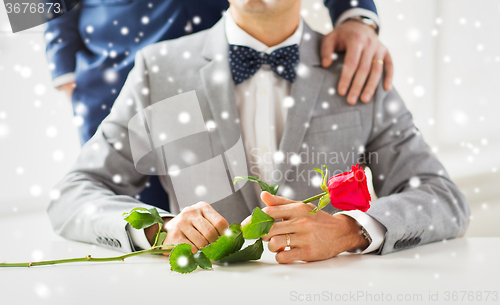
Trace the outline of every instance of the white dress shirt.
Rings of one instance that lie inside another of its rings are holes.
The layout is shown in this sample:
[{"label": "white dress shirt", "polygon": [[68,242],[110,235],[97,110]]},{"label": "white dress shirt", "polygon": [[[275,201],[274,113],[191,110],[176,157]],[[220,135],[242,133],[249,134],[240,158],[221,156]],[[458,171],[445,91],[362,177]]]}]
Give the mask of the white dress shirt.
[{"label": "white dress shirt", "polygon": [[[270,65],[265,64],[252,76],[235,87],[236,101],[249,165],[250,175],[257,176],[266,183],[272,183],[272,176],[275,170],[274,156],[278,150],[280,141],[283,133],[289,106],[286,102],[291,90],[291,83],[278,75],[272,70]],[[260,52],[269,54],[278,49],[295,44],[300,45],[303,29],[303,21],[301,20],[296,30],[288,39],[273,47],[269,47],[248,34],[237,25],[229,12],[225,13],[225,27],[227,40],[230,45],[246,46]],[[261,191],[258,184],[254,184],[259,199]]]},{"label": "white dress shirt", "polygon": [[[252,76],[235,87],[236,101],[238,111],[250,169],[250,174],[258,177],[265,182],[271,182],[273,173],[276,169],[273,156],[277,152],[286,121],[288,107],[292,106],[287,102],[291,89],[291,83],[278,75],[271,69],[270,65],[264,65]],[[283,42],[273,47],[269,47],[248,34],[237,25],[228,10],[225,14],[225,27],[227,40],[229,44],[249,47],[259,52],[270,54],[277,49],[295,44],[300,45],[303,31],[303,21],[301,20],[295,32]],[[379,249],[384,239],[386,228],[370,216],[360,211],[346,211],[341,213],[356,219],[366,230],[372,239],[371,243],[364,251],[355,253],[367,253]],[[136,230],[129,226],[128,228],[134,245],[146,249],[150,247],[143,230]],[[254,183],[256,191],[260,196],[261,191],[258,184]],[[266,205],[259,201],[260,206]],[[274,130],[271,134],[268,130]],[[161,215],[167,217],[172,215]]]}]

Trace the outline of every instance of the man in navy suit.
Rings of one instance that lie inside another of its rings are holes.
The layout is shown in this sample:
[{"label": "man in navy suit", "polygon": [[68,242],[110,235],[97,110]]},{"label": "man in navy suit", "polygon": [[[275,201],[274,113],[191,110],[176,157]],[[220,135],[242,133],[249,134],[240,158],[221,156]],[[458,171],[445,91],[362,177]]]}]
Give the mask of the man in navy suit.
[{"label": "man in navy suit", "polygon": [[[107,116],[130,71],[133,67],[135,54],[140,49],[158,41],[171,39],[210,28],[219,20],[223,13],[229,6],[227,0],[81,0],[76,7],[64,15],[49,22],[45,34],[47,46],[47,56],[55,87],[66,92],[72,101],[74,113],[79,123],[80,140],[82,144],[88,141],[94,134],[102,120]],[[346,51],[346,62],[338,88],[339,94],[346,95],[349,87],[348,103],[355,104],[359,97],[365,102],[370,101],[381,76],[384,63],[386,70],[385,89],[390,90],[392,79],[392,62],[389,54],[385,48],[378,40],[378,18],[373,0],[348,1],[344,0],[324,0],[325,4],[329,9],[335,30],[324,38],[322,49],[323,67],[331,65],[333,51]],[[152,177],[149,187],[139,195],[142,201],[168,210],[168,198],[156,177]],[[176,79],[173,75],[167,80],[175,84]],[[165,50],[159,57],[175,50]]]}]

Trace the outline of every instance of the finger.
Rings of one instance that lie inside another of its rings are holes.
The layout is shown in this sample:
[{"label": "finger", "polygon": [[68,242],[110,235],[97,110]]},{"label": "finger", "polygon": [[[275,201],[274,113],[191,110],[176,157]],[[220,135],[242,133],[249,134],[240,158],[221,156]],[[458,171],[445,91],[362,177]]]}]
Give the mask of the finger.
[{"label": "finger", "polygon": [[286,235],[278,235],[276,236],[275,236],[269,240],[268,247],[269,251],[276,253],[280,251],[284,251],[287,246],[286,237]]},{"label": "finger", "polygon": [[381,53],[377,53],[372,60],[372,64],[369,78],[366,84],[362,94],[361,99],[363,102],[367,103],[371,100],[374,93],[379,83],[382,76],[383,70],[383,64],[376,61],[383,58]]},{"label": "finger", "polygon": [[323,37],[322,41],[321,48],[322,66],[325,68],[329,67],[332,63],[333,62],[333,58],[332,56],[335,51],[335,32],[333,31]]},{"label": "finger", "polygon": [[192,220],[192,223],[195,228],[203,235],[203,237],[211,243],[215,242],[218,239],[219,235],[217,229],[206,219],[202,217],[197,217]]},{"label": "finger", "polygon": [[293,205],[284,205],[280,206],[272,206],[264,208],[263,211],[270,216],[275,219],[281,219],[286,220],[290,219],[294,217],[296,213],[295,208],[294,210],[291,206]]},{"label": "finger", "polygon": [[345,57],[344,64],[338,86],[338,92],[342,97],[346,94],[355,72],[358,66],[362,51],[362,45],[355,43],[357,44],[352,44],[347,47]]},{"label": "finger", "polygon": [[198,252],[199,248],[190,240],[186,237],[184,233],[180,232],[180,233],[182,236],[176,244],[183,243],[185,243],[191,245],[191,249],[192,253],[194,253]]},{"label": "finger", "polygon": [[253,216],[250,215],[244,219],[241,223],[241,227],[243,227],[248,224],[251,220],[251,217]]},{"label": "finger", "polygon": [[211,206],[207,204],[202,208],[202,210],[203,216],[214,226],[220,236],[223,235],[228,228],[229,226],[228,222]]},{"label": "finger", "polygon": [[[282,251],[289,251],[292,249],[297,248],[301,248],[301,247],[304,243],[300,241],[299,235],[298,234],[288,233],[290,234],[277,235],[270,239],[269,243],[268,244],[268,249],[272,252],[276,253]],[[288,235],[289,241],[289,245],[288,247],[287,239],[287,235]]]},{"label": "finger", "polygon": [[295,261],[304,260],[305,258],[305,251],[303,248],[298,247],[294,248],[293,248],[289,251],[281,251],[276,254],[275,258],[278,263],[282,264],[286,264],[291,263]]},{"label": "finger", "polygon": [[284,220],[286,221],[275,222],[268,234],[265,235],[261,238],[265,241],[268,241],[274,237],[277,236],[287,234],[298,233],[301,229],[296,226],[294,226],[292,221]]},{"label": "finger", "polygon": [[261,192],[261,198],[264,203],[269,206],[275,206],[286,205],[288,204],[297,202],[290,199],[270,194],[269,192]]},{"label": "finger", "polygon": [[198,248],[197,250],[208,245],[209,243],[207,239],[205,239],[201,233],[192,226],[187,226],[182,229],[182,232],[185,236],[192,244]]},{"label": "finger", "polygon": [[371,50],[364,49],[361,60],[358,68],[355,74],[355,76],[350,88],[347,101],[352,105],[356,104],[362,89],[370,72],[371,69],[374,52]]},{"label": "finger", "polygon": [[385,70],[385,74],[386,72],[384,83],[384,87],[386,91],[390,91],[392,89],[392,85],[394,70],[392,58],[389,52],[386,52],[386,54],[384,58]]}]

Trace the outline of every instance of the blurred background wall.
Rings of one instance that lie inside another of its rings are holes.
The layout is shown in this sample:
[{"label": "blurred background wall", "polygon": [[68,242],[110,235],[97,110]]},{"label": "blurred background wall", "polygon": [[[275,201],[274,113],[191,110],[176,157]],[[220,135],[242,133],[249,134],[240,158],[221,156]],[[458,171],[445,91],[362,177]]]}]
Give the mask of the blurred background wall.
[{"label": "blurred background wall", "polygon": [[[500,109],[500,40],[497,30],[500,26],[500,0],[467,1],[463,0],[376,0],[381,20],[380,38],[390,51],[395,65],[394,85],[412,112],[417,126],[469,200],[473,213],[473,217],[467,236],[500,236],[500,228],[497,224],[500,214],[500,120],[497,116]],[[56,91],[51,85],[49,69],[44,53],[43,26],[16,34],[11,33],[4,5],[0,9],[0,218],[14,214],[43,210],[47,207],[53,186],[73,164],[79,151],[77,128],[73,119],[70,103],[63,94]],[[332,26],[321,0],[303,0],[302,17],[316,30],[323,33],[331,32]]]}]

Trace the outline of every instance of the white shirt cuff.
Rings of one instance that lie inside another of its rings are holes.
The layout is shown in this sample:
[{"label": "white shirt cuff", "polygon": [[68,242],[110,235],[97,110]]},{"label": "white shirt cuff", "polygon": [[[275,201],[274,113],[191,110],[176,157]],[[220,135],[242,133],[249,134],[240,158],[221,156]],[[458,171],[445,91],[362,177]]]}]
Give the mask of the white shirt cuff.
[{"label": "white shirt cuff", "polygon": [[347,10],[338,17],[335,23],[334,27],[336,27],[347,20],[347,19],[355,17],[360,16],[366,17],[372,19],[378,26],[380,29],[380,22],[379,18],[377,14],[369,10],[361,8],[353,8],[348,10]]},{"label": "white shirt cuff", "polygon": [[381,246],[384,240],[384,237],[386,232],[386,228],[371,216],[365,213],[358,210],[353,210],[351,211],[343,211],[335,214],[342,214],[347,215],[355,219],[368,233],[372,239],[371,243],[366,249],[361,252],[357,252],[355,253],[363,254],[378,250]]},{"label": "white shirt cuff", "polygon": [[[139,248],[143,250],[151,249],[151,245],[146,237],[144,229],[138,230],[127,224],[127,231],[128,231],[133,244],[134,248]],[[170,217],[174,217],[176,216],[172,214],[160,213],[161,218]]]},{"label": "white shirt cuff", "polygon": [[74,82],[76,78],[75,77],[75,73],[71,72],[72,73],[67,73],[57,77],[52,80],[52,83],[55,88],[56,88],[62,85],[72,82]]}]

